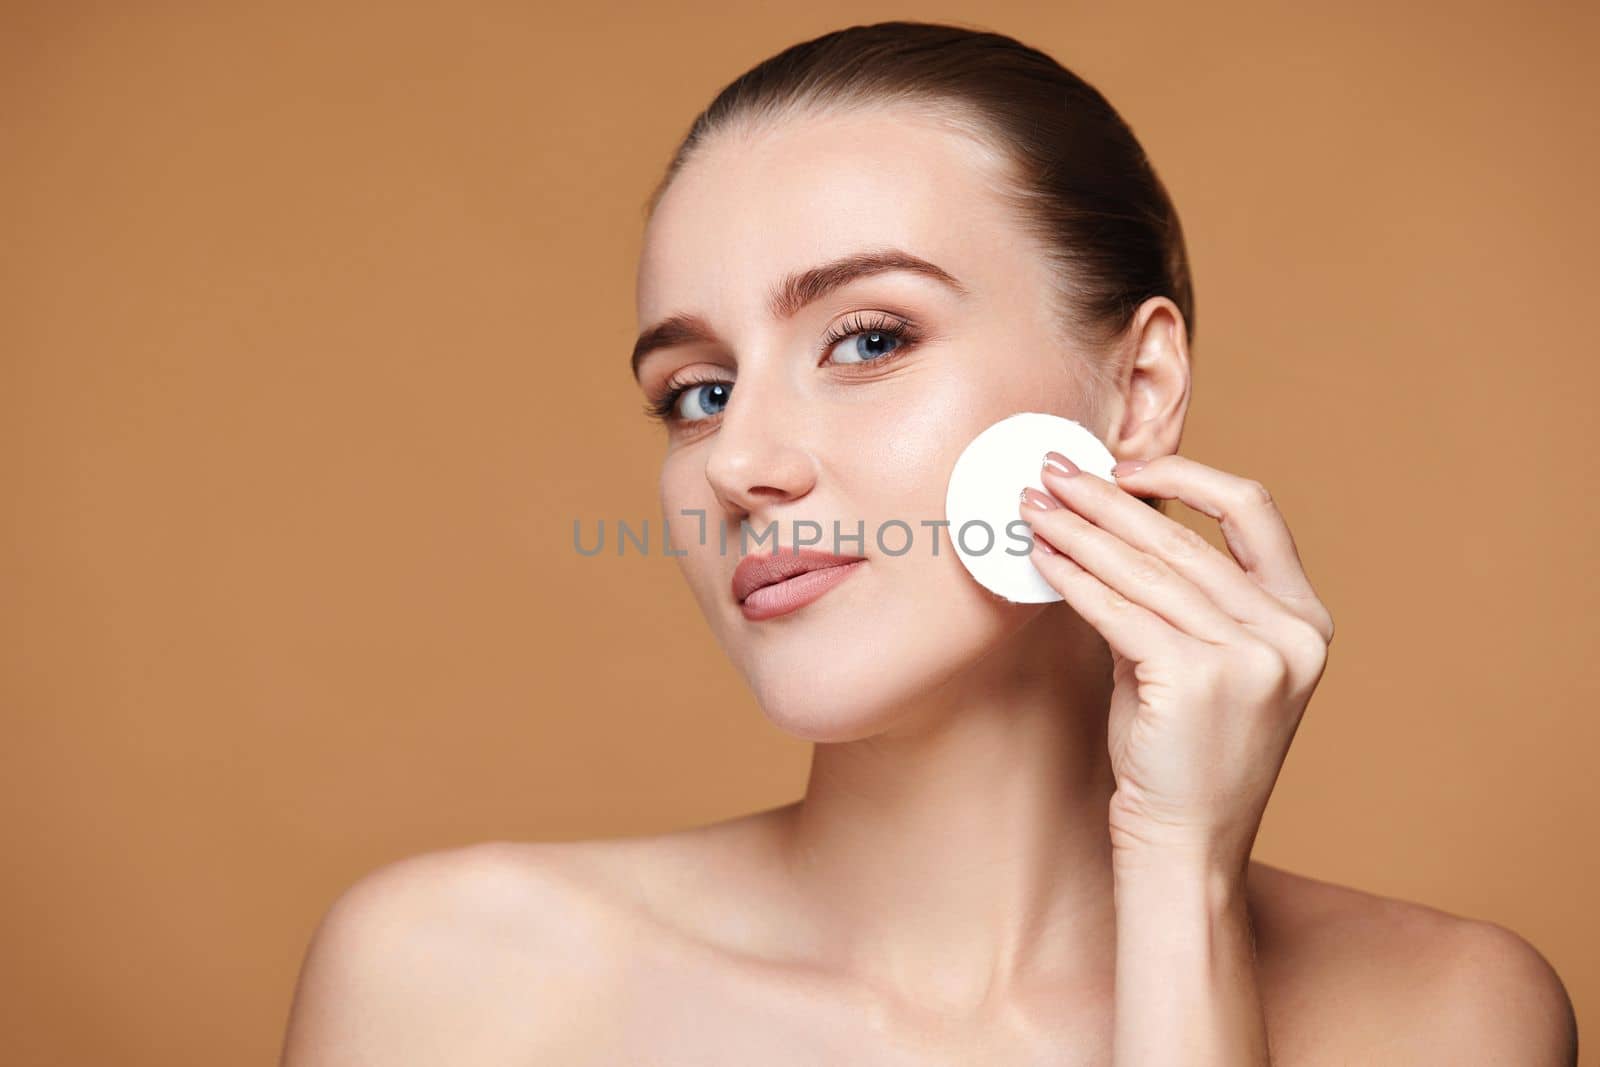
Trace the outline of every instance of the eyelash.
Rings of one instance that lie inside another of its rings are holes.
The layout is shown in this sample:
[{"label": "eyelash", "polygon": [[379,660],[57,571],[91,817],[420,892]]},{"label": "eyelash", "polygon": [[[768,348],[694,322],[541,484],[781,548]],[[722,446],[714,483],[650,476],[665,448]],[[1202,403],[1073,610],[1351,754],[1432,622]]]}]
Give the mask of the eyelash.
[{"label": "eyelash", "polygon": [[[877,316],[869,320],[859,312],[855,313],[825,335],[822,344],[823,353],[828,352],[841,341],[861,333],[881,333],[892,337],[899,343],[891,352],[878,358],[854,364],[835,364],[840,368],[851,367],[876,368],[893,361],[920,342],[922,336],[908,320],[879,313],[864,313]],[[645,405],[645,412],[649,417],[670,425],[681,420],[674,414],[679,399],[687,390],[706,384],[727,383],[727,379],[703,372],[692,372],[683,380],[669,383],[663,395]],[[687,421],[698,423],[712,421],[708,418]]]}]

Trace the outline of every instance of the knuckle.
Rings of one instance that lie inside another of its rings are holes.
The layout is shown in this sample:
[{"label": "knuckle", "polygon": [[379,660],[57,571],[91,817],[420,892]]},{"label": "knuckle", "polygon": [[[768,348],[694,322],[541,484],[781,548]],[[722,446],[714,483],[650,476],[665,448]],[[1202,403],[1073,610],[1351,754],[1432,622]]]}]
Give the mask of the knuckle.
[{"label": "knuckle", "polygon": [[1142,586],[1149,586],[1159,584],[1174,574],[1173,569],[1163,561],[1154,557],[1147,556],[1133,565],[1129,572],[1130,580]]},{"label": "knuckle", "polygon": [[1259,481],[1252,479],[1242,479],[1237,491],[1239,503],[1247,507],[1256,508],[1274,505],[1273,497],[1265,485]]},{"label": "knuckle", "polygon": [[1276,647],[1264,641],[1252,641],[1240,646],[1237,652],[1241,669],[1246,675],[1262,685],[1272,689],[1279,687],[1289,675],[1289,664],[1283,653]]},{"label": "knuckle", "polygon": [[1290,651],[1290,658],[1308,672],[1319,671],[1325,661],[1329,639],[1324,636],[1324,631],[1315,624],[1304,619],[1296,618],[1287,625],[1286,643]]},{"label": "knuckle", "polygon": [[1316,626],[1325,645],[1331,645],[1336,631],[1335,621],[1330,611],[1319,603],[1318,622]]},{"label": "knuckle", "polygon": [[1169,558],[1185,560],[1194,558],[1211,547],[1204,537],[1190,527],[1180,524],[1175,524],[1160,536],[1157,549]]},{"label": "knuckle", "polygon": [[1134,602],[1114,588],[1107,587],[1103,600],[1106,608],[1111,611],[1124,612],[1134,607]]}]

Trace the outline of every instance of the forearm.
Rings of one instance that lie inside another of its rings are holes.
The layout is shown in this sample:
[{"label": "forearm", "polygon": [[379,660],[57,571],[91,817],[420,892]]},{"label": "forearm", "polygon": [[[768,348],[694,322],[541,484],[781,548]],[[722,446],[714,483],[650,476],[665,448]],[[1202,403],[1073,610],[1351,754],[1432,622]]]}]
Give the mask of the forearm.
[{"label": "forearm", "polygon": [[1265,1025],[1257,982],[1252,931],[1245,900],[1244,871],[1225,871],[1194,859],[1162,855],[1118,856],[1115,866],[1116,931],[1114,1067],[1151,1067],[1181,1063],[1189,1067],[1266,1067],[1270,1064]]}]

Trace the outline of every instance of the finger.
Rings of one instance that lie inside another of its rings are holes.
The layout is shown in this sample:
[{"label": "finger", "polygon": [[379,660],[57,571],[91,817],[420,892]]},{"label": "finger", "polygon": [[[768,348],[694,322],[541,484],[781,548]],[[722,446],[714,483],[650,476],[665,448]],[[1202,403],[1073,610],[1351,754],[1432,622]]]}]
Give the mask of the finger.
[{"label": "finger", "polygon": [[1053,495],[1076,513],[1147,554],[1163,560],[1202,591],[1223,612],[1242,623],[1262,627],[1283,619],[1289,612],[1283,603],[1246,574],[1234,560],[1211,545],[1197,532],[1141,502],[1138,496],[1100,477],[1060,474],[1047,463],[1042,470],[1043,482]]},{"label": "finger", "polygon": [[1159,657],[1183,656],[1186,652],[1180,647],[1190,641],[1161,617],[1126,598],[1069,558],[1052,549],[1043,538],[1035,536],[1030,559],[1045,580],[1062,595],[1065,601],[1104,638],[1111,649],[1131,662],[1140,663]]},{"label": "finger", "polygon": [[1052,546],[1119,594],[1158,615],[1179,630],[1206,643],[1220,645],[1235,643],[1246,635],[1239,622],[1221,611],[1201,590],[1166,563],[1138,549],[1072,511],[1047,494],[1030,487],[1022,491],[1021,516]]},{"label": "finger", "polygon": [[1292,535],[1268,490],[1259,482],[1221,471],[1174,453],[1148,460],[1140,470],[1117,475],[1117,483],[1132,495],[1177,498],[1190,507],[1218,520],[1229,550],[1252,580],[1297,616],[1315,626],[1327,641],[1333,639],[1332,617],[1316,595],[1306,575]]}]

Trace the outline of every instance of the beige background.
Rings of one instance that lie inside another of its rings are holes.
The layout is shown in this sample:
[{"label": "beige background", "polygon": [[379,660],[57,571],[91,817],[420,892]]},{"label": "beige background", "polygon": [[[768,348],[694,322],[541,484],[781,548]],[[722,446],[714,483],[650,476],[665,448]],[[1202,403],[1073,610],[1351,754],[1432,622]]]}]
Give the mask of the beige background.
[{"label": "beige background", "polygon": [[423,850],[494,838],[560,839],[681,827],[787,801],[800,792],[809,748],[767,724],[714,644],[670,559],[580,560],[571,548],[571,521],[653,516],[660,443],[626,369],[642,202],[678,138],[719,86],[776,49],[833,28],[891,17],[978,23],[1044,48],[1103,90],[1136,129],[1180,206],[1198,281],[1197,387],[1184,452],[1273,488],[1340,631],[1328,672],[1283,772],[1256,854],[1291,869],[1510,925],[1540,948],[1566,978],[1588,1041],[1600,1020],[1600,921],[1594,916],[1596,783],[1595,346],[1596,8],[1570,4],[1344,4],[1317,14],[1271,5],[1024,3],[645,6],[439,4],[7,4],[0,27],[0,416],[9,534],[3,572],[4,1004],[9,1063],[267,1063],[275,1057],[298,963],[316,919],[342,887],[380,863]]}]

